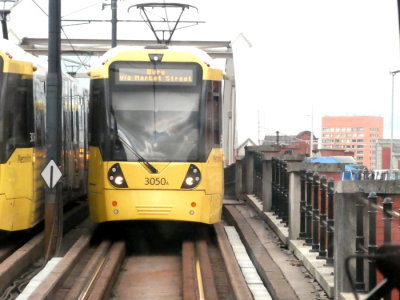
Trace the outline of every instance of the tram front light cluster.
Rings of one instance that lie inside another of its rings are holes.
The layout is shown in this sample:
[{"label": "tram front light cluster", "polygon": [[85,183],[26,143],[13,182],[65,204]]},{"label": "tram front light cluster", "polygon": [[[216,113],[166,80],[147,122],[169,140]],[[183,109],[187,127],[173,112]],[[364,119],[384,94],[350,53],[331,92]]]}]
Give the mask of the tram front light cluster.
[{"label": "tram front light cluster", "polygon": [[126,188],[128,187],[124,176],[120,166],[117,162],[116,164],[112,165],[108,172],[108,179],[111,184],[115,187],[120,188]]},{"label": "tram front light cluster", "polygon": [[119,186],[121,186],[124,182],[124,178],[121,176],[116,176],[114,179],[114,183]]},{"label": "tram front light cluster", "polygon": [[195,187],[200,183],[201,179],[201,174],[199,168],[197,167],[193,164],[191,164],[182,184],[181,188],[184,189],[191,189]]},{"label": "tram front light cluster", "polygon": [[191,186],[193,186],[194,182],[194,178],[192,177],[187,177],[185,181],[186,185]]}]

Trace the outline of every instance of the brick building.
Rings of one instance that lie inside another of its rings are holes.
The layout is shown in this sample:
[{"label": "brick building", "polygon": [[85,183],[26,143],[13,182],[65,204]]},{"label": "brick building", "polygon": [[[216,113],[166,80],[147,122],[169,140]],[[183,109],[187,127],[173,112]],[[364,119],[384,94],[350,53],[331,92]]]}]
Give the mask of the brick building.
[{"label": "brick building", "polygon": [[320,157],[337,156],[349,156],[354,157],[354,152],[352,151],[348,151],[344,149],[326,149],[320,148],[322,149],[318,149],[318,150],[315,154],[316,157]]},{"label": "brick building", "polygon": [[[263,145],[277,145],[278,147],[277,153],[307,154],[308,156],[310,153],[310,145],[311,131],[303,131],[296,135],[279,135],[279,132],[277,132],[277,135],[266,135],[263,141]],[[318,142],[318,138],[313,134],[313,152],[317,151]]]},{"label": "brick building", "polygon": [[322,131],[321,138],[322,148],[327,149],[342,149],[354,152],[354,157],[358,163],[361,163],[369,169],[376,169],[376,141],[383,138],[383,118],[375,116],[324,116],[322,119]]},{"label": "brick building", "polygon": [[[390,169],[391,140],[389,139],[383,139],[378,141],[375,145],[376,155],[376,169]],[[398,139],[394,139],[393,142],[392,168],[395,169],[400,169],[400,140]]]}]

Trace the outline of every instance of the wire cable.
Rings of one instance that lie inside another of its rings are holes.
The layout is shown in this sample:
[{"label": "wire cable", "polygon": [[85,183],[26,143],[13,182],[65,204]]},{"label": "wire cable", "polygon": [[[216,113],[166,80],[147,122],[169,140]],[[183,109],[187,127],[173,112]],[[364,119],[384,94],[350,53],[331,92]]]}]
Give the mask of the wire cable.
[{"label": "wire cable", "polygon": [[103,2],[104,1],[96,1],[96,2],[92,4],[87,6],[71,12],[66,14],[67,15],[65,15],[60,18],[64,18],[66,17],[74,14],[78,12],[80,12],[87,9],[97,5]]},{"label": "wire cable", "polygon": [[[166,20],[168,28],[168,29],[171,35],[171,30],[168,18],[168,15],[167,10],[165,5],[164,7],[165,14],[166,16]],[[163,0],[164,4],[165,4],[165,0]]]},{"label": "wire cable", "polygon": [[48,16],[48,12],[47,14],[42,7],[34,0],[31,1],[47,16]]},{"label": "wire cable", "polygon": [[[64,26],[61,26],[61,30],[66,38],[69,44],[72,49],[72,50],[75,54],[77,52],[73,45],[71,41],[68,37],[63,27]],[[76,56],[81,64],[81,67],[78,68],[77,71],[83,66],[85,69],[86,71],[87,69],[87,68],[79,55],[76,54]]]},{"label": "wire cable", "polygon": [[[61,30],[67,40],[69,44],[72,49],[72,50],[75,54],[77,52],[68,36],[67,35],[63,27],[64,26],[61,26]],[[44,9],[34,0],[31,1],[48,17],[48,13],[46,13]],[[87,68],[82,60],[79,55],[76,55],[76,56],[83,67],[87,70]],[[81,67],[80,67],[76,70],[78,71]]]}]

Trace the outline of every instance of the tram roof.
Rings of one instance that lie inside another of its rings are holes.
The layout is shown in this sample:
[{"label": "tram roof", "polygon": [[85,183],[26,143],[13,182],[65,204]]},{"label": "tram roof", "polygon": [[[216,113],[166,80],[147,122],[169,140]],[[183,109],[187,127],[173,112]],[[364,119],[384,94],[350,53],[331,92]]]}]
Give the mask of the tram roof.
[{"label": "tram roof", "polygon": [[213,59],[204,51],[195,47],[185,46],[170,46],[167,48],[161,49],[163,48],[151,48],[151,45],[149,48],[137,46],[118,46],[111,49],[101,56],[97,62],[92,67],[97,67],[101,65],[105,61],[109,59],[125,52],[134,51],[144,51],[148,52],[155,51],[161,51],[189,53],[205,63],[206,63],[213,67]]},{"label": "tram roof", "polygon": [[9,40],[5,39],[0,39],[0,50],[9,55],[10,55],[13,59],[23,61],[32,62],[34,59],[33,55],[30,54],[25,51],[19,46]]}]

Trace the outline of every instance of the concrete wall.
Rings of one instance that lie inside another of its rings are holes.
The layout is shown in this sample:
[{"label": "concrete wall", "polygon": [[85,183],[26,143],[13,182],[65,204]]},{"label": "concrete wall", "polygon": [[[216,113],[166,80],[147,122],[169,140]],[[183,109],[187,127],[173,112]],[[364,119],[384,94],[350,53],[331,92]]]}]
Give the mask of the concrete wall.
[{"label": "concrete wall", "polygon": [[244,188],[246,193],[249,194],[253,194],[254,192],[253,183],[254,185],[254,152],[250,151],[249,150],[250,147],[246,147],[246,154],[244,159],[245,175],[245,179],[244,177],[245,182],[245,186]]},{"label": "concrete wall", "polygon": [[263,196],[263,200],[262,198],[263,206],[263,211],[268,212],[266,211],[271,211],[272,201],[272,164],[271,160],[266,160],[264,161],[263,162],[263,192],[262,190]]},{"label": "concrete wall", "polygon": [[236,164],[232,164],[224,168],[224,196],[227,197],[234,197],[236,194],[236,167],[237,169]]},{"label": "concrete wall", "polygon": [[300,183],[301,185],[300,179],[301,177],[300,172],[290,172],[289,179],[289,240],[298,239],[300,231],[300,200],[301,194]]},{"label": "concrete wall", "polygon": [[[345,273],[345,261],[348,256],[355,254],[356,224],[356,204],[357,200],[362,200],[364,207],[363,209],[364,245],[367,249],[369,243],[368,236],[368,195],[371,193],[377,193],[381,198],[390,197],[397,198],[396,195],[400,194],[400,187],[397,181],[341,181],[336,183],[335,188],[335,237],[334,235],[335,245],[334,253],[335,261],[335,294],[338,295],[343,292],[352,292],[348,278]],[[364,260],[364,276],[367,289],[368,287],[368,273],[367,260]],[[350,264],[352,277],[355,281],[355,260],[353,259]]]}]

